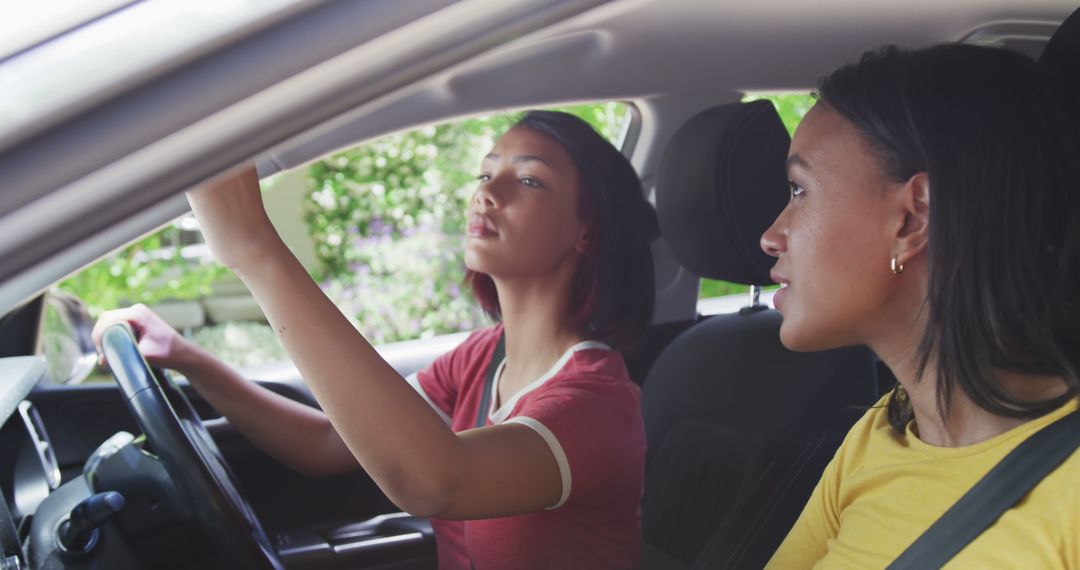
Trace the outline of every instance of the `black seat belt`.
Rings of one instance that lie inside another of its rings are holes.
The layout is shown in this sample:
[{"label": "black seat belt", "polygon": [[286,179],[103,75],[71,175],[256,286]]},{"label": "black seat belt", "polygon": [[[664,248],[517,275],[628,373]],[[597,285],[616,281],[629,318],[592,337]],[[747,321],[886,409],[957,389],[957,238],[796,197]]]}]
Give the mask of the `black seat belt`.
[{"label": "black seat belt", "polygon": [[[491,394],[496,374],[501,364],[505,357],[505,335],[501,334],[493,352],[486,373],[486,377],[476,420],[475,427],[485,427],[487,422],[487,416],[491,401]],[[475,570],[475,564],[470,563],[470,567]]]},{"label": "black seat belt", "polygon": [[487,422],[487,414],[490,407],[492,387],[498,369],[505,357],[505,336],[501,335],[494,350],[486,373],[486,377],[479,409],[477,415],[475,427],[484,427]]},{"label": "black seat belt", "polygon": [[1080,409],[1061,418],[1029,437],[998,463],[896,559],[886,570],[929,569],[940,568],[996,521],[1050,473],[1068,458],[1080,445]]}]

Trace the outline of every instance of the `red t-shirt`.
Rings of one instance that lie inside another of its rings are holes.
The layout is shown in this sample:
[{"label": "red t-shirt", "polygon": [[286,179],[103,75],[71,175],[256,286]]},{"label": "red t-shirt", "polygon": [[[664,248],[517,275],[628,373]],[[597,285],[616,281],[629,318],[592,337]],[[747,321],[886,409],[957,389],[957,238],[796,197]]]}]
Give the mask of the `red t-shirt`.
[{"label": "red t-shirt", "polygon": [[[643,491],[645,440],[640,408],[640,390],[630,379],[620,354],[600,342],[588,341],[570,348],[549,371],[494,410],[497,374],[486,425],[516,422],[529,426],[545,439],[558,463],[563,482],[560,502],[545,510],[522,515],[482,520],[458,521],[432,519],[441,570],[577,569],[639,568],[641,561],[641,522],[640,503]],[[463,344],[408,379],[456,433],[475,427],[488,367],[503,327],[499,325],[473,333]]]}]

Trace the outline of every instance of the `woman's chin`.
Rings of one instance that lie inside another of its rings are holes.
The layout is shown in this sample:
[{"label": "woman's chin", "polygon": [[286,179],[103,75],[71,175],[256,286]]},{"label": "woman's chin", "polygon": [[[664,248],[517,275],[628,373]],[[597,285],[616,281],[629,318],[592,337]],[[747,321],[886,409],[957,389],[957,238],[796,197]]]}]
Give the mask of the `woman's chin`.
[{"label": "woman's chin", "polygon": [[796,352],[811,352],[829,350],[859,343],[852,342],[841,335],[830,334],[828,330],[819,328],[813,331],[811,327],[802,326],[796,319],[791,319],[785,316],[780,327],[779,335],[781,344],[789,350]]},{"label": "woman's chin", "polygon": [[784,316],[779,333],[781,344],[789,350],[797,352],[804,352],[817,350],[821,349],[815,347],[811,337],[813,335],[808,335],[804,327],[800,327],[798,322],[794,319]]},{"label": "woman's chin", "polygon": [[467,247],[464,256],[464,262],[466,269],[477,273],[481,273],[490,275],[498,273],[497,268],[498,265],[489,253]]},{"label": "woman's chin", "polygon": [[485,270],[485,263],[483,263],[483,256],[473,248],[466,246],[464,254],[464,263],[467,270],[482,273],[488,273]]},{"label": "woman's chin", "polygon": [[785,333],[785,328],[783,324],[781,326],[779,335],[781,344],[790,351],[800,351],[798,341],[797,343],[798,337],[794,336],[790,333]]}]

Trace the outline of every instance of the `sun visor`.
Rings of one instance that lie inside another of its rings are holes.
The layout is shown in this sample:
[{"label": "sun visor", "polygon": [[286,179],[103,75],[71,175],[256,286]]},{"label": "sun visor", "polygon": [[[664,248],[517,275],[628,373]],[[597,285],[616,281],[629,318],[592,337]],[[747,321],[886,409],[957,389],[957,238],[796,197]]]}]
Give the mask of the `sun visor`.
[{"label": "sun visor", "polygon": [[785,164],[790,138],[771,101],[758,101],[720,106],[698,114],[681,127],[672,138],[663,156],[657,181],[657,210],[663,234],[677,260],[687,269],[702,277],[746,284],[766,285],[771,283],[769,272],[775,260],[763,252],[759,244],[761,236],[787,204],[788,194]]}]

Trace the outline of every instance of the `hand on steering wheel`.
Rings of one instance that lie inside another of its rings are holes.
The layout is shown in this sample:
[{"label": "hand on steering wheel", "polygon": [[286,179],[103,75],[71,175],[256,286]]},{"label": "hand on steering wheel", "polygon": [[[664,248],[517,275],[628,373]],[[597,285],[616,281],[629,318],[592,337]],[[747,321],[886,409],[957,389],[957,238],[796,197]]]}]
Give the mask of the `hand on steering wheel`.
[{"label": "hand on steering wheel", "polygon": [[200,418],[183,393],[163,370],[149,367],[130,328],[125,323],[108,326],[101,338],[102,353],[123,393],[125,402],[181,495],[217,550],[233,567],[266,570],[283,570],[282,564],[211,436],[203,426]]}]

